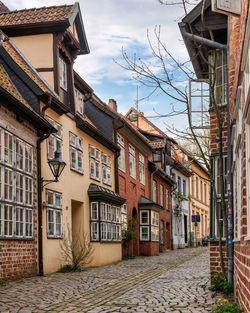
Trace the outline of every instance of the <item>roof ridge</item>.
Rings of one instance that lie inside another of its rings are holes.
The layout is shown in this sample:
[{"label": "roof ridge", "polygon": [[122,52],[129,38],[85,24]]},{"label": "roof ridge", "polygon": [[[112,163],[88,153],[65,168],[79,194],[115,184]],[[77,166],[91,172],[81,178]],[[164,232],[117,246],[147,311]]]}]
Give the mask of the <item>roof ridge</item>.
[{"label": "roof ridge", "polygon": [[7,12],[0,12],[0,15],[7,15],[12,13],[16,13],[19,12],[36,10],[45,9],[57,8],[64,7],[72,7],[72,9],[75,5],[75,2],[74,4],[68,5],[67,4],[63,5],[46,6],[40,7],[27,8],[18,10],[14,10]]}]

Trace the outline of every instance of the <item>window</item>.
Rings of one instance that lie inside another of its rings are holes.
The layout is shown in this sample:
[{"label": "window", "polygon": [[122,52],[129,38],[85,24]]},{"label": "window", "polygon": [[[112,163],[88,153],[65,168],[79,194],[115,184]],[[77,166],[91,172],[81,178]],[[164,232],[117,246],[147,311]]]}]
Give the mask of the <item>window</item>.
[{"label": "window", "polygon": [[203,201],[203,183],[200,179],[200,199],[202,203]]},{"label": "window", "polygon": [[0,237],[9,238],[33,238],[33,150],[32,146],[0,127]]},{"label": "window", "polygon": [[164,204],[164,196],[163,185],[160,185],[160,205],[163,206]]},{"label": "window", "polygon": [[151,212],[151,241],[159,241],[159,213],[152,211]]},{"label": "window", "polygon": [[72,134],[74,133],[69,132],[69,140],[70,158],[70,165],[71,169],[76,171],[80,173],[83,173],[83,162],[82,143],[82,138],[78,137],[79,136]]},{"label": "window", "polygon": [[153,199],[151,199],[155,202],[157,202],[157,183],[154,179],[153,182]]},{"label": "window", "polygon": [[140,213],[140,240],[143,241],[149,241],[149,211],[147,210],[141,210]]},{"label": "window", "polygon": [[[101,202],[91,202],[90,206],[91,226],[91,241],[121,241],[121,230],[122,226],[121,221],[121,208],[119,207],[113,206],[107,203]],[[100,216],[99,213],[99,205],[100,207]],[[100,228],[100,236],[99,233],[99,226]],[[125,214],[124,212],[123,210],[123,214]]]},{"label": "window", "polygon": [[136,165],[135,152],[135,148],[133,146],[129,145],[129,166],[130,176],[135,179],[136,179]]},{"label": "window", "polygon": [[118,166],[119,170],[123,171],[124,173],[125,171],[125,154],[124,139],[119,135],[117,135],[117,141],[118,145],[120,148],[120,155],[118,159]]},{"label": "window", "polygon": [[217,105],[225,105],[227,102],[227,61],[226,52],[225,52],[221,50],[219,53],[217,50],[216,55],[215,75],[216,80],[215,82],[216,102]]},{"label": "window", "polygon": [[160,221],[160,244],[164,244],[164,221]]},{"label": "window", "polygon": [[170,190],[166,189],[166,209],[169,210],[169,199],[170,201],[169,196],[169,191]]},{"label": "window", "polygon": [[53,159],[54,157],[54,153],[58,150],[61,154],[62,157],[62,126],[51,118],[47,116],[47,120],[57,129],[57,133],[52,134],[47,140],[47,155],[48,159]]},{"label": "window", "polygon": [[102,182],[107,185],[111,186],[112,185],[111,168],[111,157],[104,153],[102,153]]},{"label": "window", "polygon": [[[219,169],[220,167],[219,165],[220,161],[219,157],[216,157],[215,160],[215,175],[214,173],[215,180],[215,184],[217,195],[218,196],[222,195],[221,194],[220,177],[220,173]],[[227,195],[227,155],[223,156],[223,173],[225,193]]]},{"label": "window", "polygon": [[127,230],[128,223],[127,212],[127,206],[128,205],[124,204],[123,205],[121,208],[121,218],[122,230]]},{"label": "window", "polygon": [[183,179],[183,196],[186,197],[187,195],[186,184],[186,180]]},{"label": "window", "polygon": [[90,178],[100,181],[100,153],[99,149],[96,148],[91,145],[89,145],[89,156],[90,174]]},{"label": "window", "polygon": [[75,102],[75,108],[76,112],[81,113],[79,114],[84,115],[84,94],[81,92],[76,88],[74,88]]},{"label": "window", "polygon": [[68,87],[67,89],[67,65],[65,61],[62,57],[59,57],[59,73],[60,83],[60,87],[66,91],[67,91]]},{"label": "window", "polygon": [[140,183],[144,185],[145,185],[145,159],[143,155],[139,153],[139,171]]},{"label": "window", "polygon": [[177,185],[178,192],[181,192],[181,177],[178,176],[178,180]]},{"label": "window", "polygon": [[196,198],[198,199],[199,192],[198,189],[198,178],[196,175]]},{"label": "window", "polygon": [[160,162],[161,161],[161,157],[162,153],[161,150],[156,150],[153,154],[153,162]]},{"label": "window", "polygon": [[62,194],[58,192],[52,190],[46,189],[46,198],[47,218],[47,237],[50,238],[61,238],[62,236],[62,203],[61,205]]}]

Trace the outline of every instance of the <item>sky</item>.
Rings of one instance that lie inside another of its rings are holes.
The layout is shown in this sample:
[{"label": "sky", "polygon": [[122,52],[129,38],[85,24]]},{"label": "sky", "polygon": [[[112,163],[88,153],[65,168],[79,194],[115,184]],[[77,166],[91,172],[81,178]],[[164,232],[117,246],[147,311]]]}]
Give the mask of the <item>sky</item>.
[{"label": "sky", "polygon": [[[147,38],[147,31],[154,45],[154,36],[153,34],[155,27],[161,25],[161,30],[162,38],[167,48],[177,59],[183,60],[187,58],[187,52],[184,44],[183,44],[178,26],[178,22],[183,15],[183,9],[179,6],[168,6],[162,5],[156,0],[79,0],[85,30],[90,49],[90,54],[79,56],[75,63],[74,68],[93,89],[96,95],[106,103],[111,98],[116,100],[118,105],[118,111],[123,114],[127,112],[131,106],[135,107],[137,98],[139,110],[144,112],[146,116],[153,116],[159,114],[167,114],[171,109],[170,101],[166,96],[159,92],[154,93],[151,97],[147,97],[152,90],[141,86],[136,81],[131,78],[131,73],[120,66],[125,62],[122,55],[122,48],[132,58],[136,52],[136,55],[154,64],[154,58],[152,57]],[[9,0],[4,2],[11,10],[55,5],[70,4],[75,2],[69,0]],[[166,122],[178,128],[183,128],[183,118],[177,116],[171,119],[157,118],[149,119],[164,131]]]}]

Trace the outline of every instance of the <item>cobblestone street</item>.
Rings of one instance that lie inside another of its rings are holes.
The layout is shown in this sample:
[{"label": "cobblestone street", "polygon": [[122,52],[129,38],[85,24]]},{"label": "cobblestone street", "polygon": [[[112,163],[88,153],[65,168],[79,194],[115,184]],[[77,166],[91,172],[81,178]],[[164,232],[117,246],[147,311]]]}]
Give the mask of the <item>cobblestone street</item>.
[{"label": "cobblestone street", "polygon": [[88,269],[79,273],[58,273],[42,277],[36,277],[10,282],[5,286],[0,286],[0,312],[17,312],[21,313],[40,312],[87,312],[91,313],[104,312],[179,312],[183,313],[192,312],[210,312],[215,299],[211,299],[211,293],[207,286],[204,291],[204,285],[208,283],[209,277],[209,253],[207,248],[199,248],[197,249],[185,249],[166,252],[154,257],[140,257],[104,267]]}]

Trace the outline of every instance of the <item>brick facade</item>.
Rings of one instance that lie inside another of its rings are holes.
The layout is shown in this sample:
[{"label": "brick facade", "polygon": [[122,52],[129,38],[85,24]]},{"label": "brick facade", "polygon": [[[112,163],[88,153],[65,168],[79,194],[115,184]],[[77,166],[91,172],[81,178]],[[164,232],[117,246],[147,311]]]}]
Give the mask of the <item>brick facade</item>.
[{"label": "brick facade", "polygon": [[37,274],[37,239],[38,235],[37,220],[37,164],[36,145],[35,145],[37,137],[36,133],[33,127],[28,122],[19,123],[12,112],[2,106],[0,109],[0,127],[10,132],[14,135],[26,141],[33,146],[33,239],[29,240],[14,239],[0,239],[0,280],[10,280],[25,277],[33,276]]},{"label": "brick facade", "polygon": [[[221,265],[220,258],[219,245],[218,241],[211,241],[210,244],[210,272],[211,276],[212,274],[217,272],[221,273]],[[228,269],[228,260],[226,250],[225,242],[223,242],[222,250],[223,252],[224,262],[226,273]]]},{"label": "brick facade", "polygon": [[[229,30],[230,35],[229,40],[229,89],[230,103],[229,112],[231,128],[236,127],[236,137],[240,133],[241,137],[237,148],[233,144],[233,151],[236,149],[241,150],[241,161],[236,156],[236,164],[234,172],[233,185],[234,204],[234,236],[235,240],[234,245],[234,294],[244,312],[250,312],[250,243],[247,236],[249,232],[247,228],[247,220],[249,212],[249,208],[247,208],[247,180],[249,173],[247,173],[246,164],[248,161],[246,158],[246,123],[247,125],[246,116],[237,116],[240,109],[243,113],[248,103],[244,103],[247,91],[245,89],[245,75],[242,66],[243,49],[246,42],[246,23],[249,12],[249,0],[241,0],[241,17],[230,17]],[[239,85],[242,89],[241,97],[237,96],[239,93]],[[236,168],[239,161],[242,166]],[[240,177],[240,182],[237,182],[237,177]],[[238,169],[242,172],[237,173]],[[237,202],[238,196],[240,198]],[[240,183],[240,189],[238,186]]]}]

